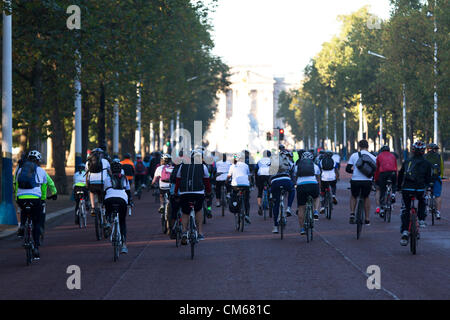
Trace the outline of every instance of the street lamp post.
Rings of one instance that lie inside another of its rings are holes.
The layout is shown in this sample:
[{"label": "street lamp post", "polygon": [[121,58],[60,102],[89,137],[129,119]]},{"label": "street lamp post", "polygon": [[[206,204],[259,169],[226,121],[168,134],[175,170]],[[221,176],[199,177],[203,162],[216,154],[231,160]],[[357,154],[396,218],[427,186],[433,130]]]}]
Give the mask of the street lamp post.
[{"label": "street lamp post", "polygon": [[74,84],[76,93],[75,94],[75,169],[82,163],[82,110],[81,84],[80,80],[81,72],[81,58],[78,50],[76,50],[76,76]]},{"label": "street lamp post", "polygon": [[[407,146],[406,125],[406,87],[404,82],[402,85],[402,90],[403,100],[402,104],[403,112],[402,118],[403,116],[403,158],[406,159],[407,157]],[[385,56],[375,53],[369,50],[368,54],[375,56],[379,58],[387,60]],[[403,64],[403,60],[402,58],[402,62]]]},{"label": "street lamp post", "polygon": [[[3,59],[2,82],[2,201],[0,205],[0,224],[13,225],[17,225],[17,219],[13,203],[13,188],[12,165],[12,13],[6,14],[3,8]],[[4,8],[6,3],[11,5],[10,1],[4,1]]]}]

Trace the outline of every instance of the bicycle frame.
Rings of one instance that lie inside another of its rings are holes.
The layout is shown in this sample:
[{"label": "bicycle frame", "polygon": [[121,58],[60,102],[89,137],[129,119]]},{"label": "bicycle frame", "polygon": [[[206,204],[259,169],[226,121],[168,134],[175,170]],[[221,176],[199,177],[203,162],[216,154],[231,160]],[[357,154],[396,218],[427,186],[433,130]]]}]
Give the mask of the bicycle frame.
[{"label": "bicycle frame", "polygon": [[119,249],[122,244],[122,240],[121,236],[119,218],[119,206],[117,205],[113,205],[113,210],[111,215],[113,219],[112,227],[112,231],[110,236],[110,240],[112,244],[114,251],[114,261],[117,261],[119,256]]},{"label": "bicycle frame", "polygon": [[189,223],[188,238],[191,245],[191,259],[195,258],[194,257],[194,250],[195,244],[199,243],[198,242],[198,233],[196,221],[196,214],[194,208],[194,204],[190,202],[190,210]]}]

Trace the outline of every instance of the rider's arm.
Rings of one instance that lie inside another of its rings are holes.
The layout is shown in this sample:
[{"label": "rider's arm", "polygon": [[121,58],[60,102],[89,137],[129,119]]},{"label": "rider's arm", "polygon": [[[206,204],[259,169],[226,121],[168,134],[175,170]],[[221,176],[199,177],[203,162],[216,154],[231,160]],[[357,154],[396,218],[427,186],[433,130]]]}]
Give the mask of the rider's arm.
[{"label": "rider's arm", "polygon": [[50,190],[52,195],[53,195],[57,194],[57,190],[55,185],[54,182],[51,177],[47,174],[47,178],[48,186]]}]

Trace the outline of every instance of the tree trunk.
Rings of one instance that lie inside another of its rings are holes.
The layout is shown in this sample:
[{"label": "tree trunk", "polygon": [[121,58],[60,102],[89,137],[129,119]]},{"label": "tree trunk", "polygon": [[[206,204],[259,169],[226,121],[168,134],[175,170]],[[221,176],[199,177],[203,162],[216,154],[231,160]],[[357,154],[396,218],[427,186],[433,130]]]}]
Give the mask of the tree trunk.
[{"label": "tree trunk", "polygon": [[86,156],[89,145],[89,136],[90,114],[90,106],[88,101],[88,97],[87,96],[85,100],[82,104],[82,156],[81,154],[84,163],[86,160]]},{"label": "tree trunk", "polygon": [[32,89],[33,95],[32,104],[33,116],[31,124],[29,130],[29,147],[36,150],[41,151],[41,137],[40,124],[41,126],[40,118],[43,102],[43,73],[42,64],[39,59],[34,66],[32,72]]},{"label": "tree trunk", "polygon": [[106,145],[105,132],[105,121],[106,123],[105,116],[105,92],[104,83],[102,82],[100,86],[100,105],[98,117],[98,146],[102,146],[105,147]]},{"label": "tree trunk", "polygon": [[[55,171],[54,181],[59,194],[68,194],[68,190],[66,173],[65,168],[65,137],[64,120],[61,116],[58,108],[54,108],[54,111],[50,113],[52,115],[50,116],[52,135],[52,151],[53,163]],[[56,107],[59,101],[56,97],[55,102]]]}]

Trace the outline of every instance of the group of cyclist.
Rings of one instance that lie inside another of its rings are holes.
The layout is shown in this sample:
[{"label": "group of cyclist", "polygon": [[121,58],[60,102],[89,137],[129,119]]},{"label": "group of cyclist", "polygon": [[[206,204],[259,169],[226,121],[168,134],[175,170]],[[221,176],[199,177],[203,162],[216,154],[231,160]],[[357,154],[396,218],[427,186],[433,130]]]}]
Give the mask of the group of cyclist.
[{"label": "group of cyclist", "polygon": [[[135,183],[135,194],[149,184],[160,189],[160,213],[164,213],[165,199],[170,201],[169,227],[168,232],[171,238],[175,237],[172,227],[181,209],[183,233],[181,243],[186,245],[189,213],[194,209],[199,233],[198,239],[203,241],[202,212],[205,200],[210,204],[215,186],[216,207],[221,207],[222,189],[226,190],[230,211],[237,214],[233,207],[239,191],[244,194],[245,222],[250,225],[250,192],[254,185],[257,189],[258,214],[263,215],[263,192],[267,190],[272,205],[273,233],[278,233],[278,220],[281,191],[287,192],[286,216],[292,216],[292,205],[297,194],[297,212],[301,235],[306,234],[303,225],[307,198],[312,198],[313,216],[316,221],[324,210],[324,193],[330,190],[333,203],[337,205],[336,188],[339,179],[340,157],[331,151],[298,150],[290,151],[280,144],[278,155],[266,149],[255,165],[250,164],[250,152],[235,153],[230,160],[225,153],[217,160],[214,153],[207,162],[205,148],[194,149],[189,154],[180,152],[175,162],[169,154],[154,153],[143,158],[138,154],[134,163],[130,154],[125,154],[122,161],[116,156],[111,159],[103,149],[97,148],[90,153],[86,163],[79,164],[73,178],[74,195],[81,190],[90,201],[91,215],[95,216],[99,206],[104,206],[106,219],[105,229],[110,231],[112,206],[119,207],[119,222],[122,239],[121,253],[127,253],[126,238],[126,218],[127,206],[133,205],[131,187]],[[406,159],[398,172],[397,157],[384,145],[376,156],[368,151],[368,141],[360,140],[358,151],[351,155],[345,170],[352,175],[350,182],[350,224],[355,223],[355,209],[358,196],[364,200],[365,224],[370,226],[370,203],[369,196],[375,183],[377,207],[375,213],[383,217],[387,183],[392,185],[391,201],[395,203],[395,192],[402,191],[403,201],[401,233],[401,245],[407,245],[411,194],[418,200],[418,215],[420,227],[424,227],[426,215],[425,192],[431,190],[436,198],[436,218],[440,219],[443,161],[438,152],[439,148],[436,144],[428,144],[428,152],[425,156],[426,145],[421,140],[411,145],[412,157]],[[48,186],[55,200],[57,192],[51,177],[38,165],[42,157],[38,151],[32,151],[20,160],[14,175],[14,186],[15,198],[23,213],[24,204],[32,204],[31,217],[33,222],[34,258],[39,259],[40,236],[45,222],[44,210]],[[23,223],[19,226],[18,235],[23,236]],[[75,221],[78,225],[79,218],[76,214]],[[21,216],[22,223],[28,217]],[[209,210],[207,218],[212,218]]]}]

